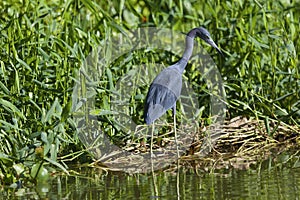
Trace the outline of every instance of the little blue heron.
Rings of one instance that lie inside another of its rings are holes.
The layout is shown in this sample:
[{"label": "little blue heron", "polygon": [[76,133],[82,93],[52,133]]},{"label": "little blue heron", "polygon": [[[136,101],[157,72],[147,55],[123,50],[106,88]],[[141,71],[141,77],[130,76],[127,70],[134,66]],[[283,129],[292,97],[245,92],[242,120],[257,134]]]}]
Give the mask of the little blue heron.
[{"label": "little blue heron", "polygon": [[213,47],[222,55],[223,55],[221,51],[210,37],[210,33],[203,27],[198,27],[200,28],[195,28],[188,32],[186,39],[186,45],[185,50],[182,57],[179,61],[163,70],[160,74],[158,74],[151,84],[147,95],[146,100],[144,112],[144,118],[147,125],[153,124],[151,136],[151,141],[150,148],[151,156],[153,156],[153,151],[152,149],[153,143],[154,121],[160,117],[168,110],[172,108],[173,113],[174,125],[174,130],[175,140],[177,152],[177,158],[179,158],[179,153],[178,148],[176,128],[176,102],[181,94],[182,82],[182,75],[187,63],[191,56],[193,51],[194,41],[194,37],[199,37]]}]

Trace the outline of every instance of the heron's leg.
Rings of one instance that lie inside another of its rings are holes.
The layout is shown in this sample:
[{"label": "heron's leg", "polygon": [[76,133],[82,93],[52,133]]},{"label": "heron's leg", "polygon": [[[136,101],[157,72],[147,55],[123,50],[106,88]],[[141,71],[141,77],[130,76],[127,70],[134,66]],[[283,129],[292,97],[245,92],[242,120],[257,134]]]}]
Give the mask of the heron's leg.
[{"label": "heron's leg", "polygon": [[153,150],[153,143],[154,129],[154,121],[152,124],[151,136],[150,149],[151,158],[154,157]]},{"label": "heron's leg", "polygon": [[179,152],[177,138],[176,122],[176,121],[176,101],[172,109],[173,110],[173,114],[174,126],[174,130],[175,140],[177,155],[177,159],[179,159]]}]

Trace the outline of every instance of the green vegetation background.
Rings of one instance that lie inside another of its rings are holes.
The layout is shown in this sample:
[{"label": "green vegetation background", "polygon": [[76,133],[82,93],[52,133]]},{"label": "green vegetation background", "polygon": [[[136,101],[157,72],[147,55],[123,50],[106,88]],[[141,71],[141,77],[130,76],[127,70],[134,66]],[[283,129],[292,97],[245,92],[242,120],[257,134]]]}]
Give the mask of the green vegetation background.
[{"label": "green vegetation background", "polygon": [[[21,177],[38,179],[41,170],[48,174],[50,167],[66,171],[68,162],[75,159],[85,163],[81,156],[85,151],[76,134],[76,126],[72,118],[71,107],[71,96],[76,76],[84,58],[99,46],[101,42],[112,34],[125,32],[140,27],[151,27],[167,28],[186,33],[193,27],[205,26],[225,53],[225,59],[214,56],[214,60],[219,68],[224,81],[228,103],[227,119],[240,115],[262,119],[271,118],[292,125],[300,125],[300,89],[299,58],[300,6],[299,1],[268,1],[248,0],[205,1],[171,0],[143,1],[131,0],[127,1],[59,0],[50,1],[24,0],[0,1],[0,166],[0,176],[1,184],[11,184]],[[108,91],[109,84],[114,84],[125,71],[115,67],[103,76],[102,91],[99,95],[99,108],[109,109]],[[143,113],[136,113],[140,120]],[[193,80],[198,85],[198,78]]]}]

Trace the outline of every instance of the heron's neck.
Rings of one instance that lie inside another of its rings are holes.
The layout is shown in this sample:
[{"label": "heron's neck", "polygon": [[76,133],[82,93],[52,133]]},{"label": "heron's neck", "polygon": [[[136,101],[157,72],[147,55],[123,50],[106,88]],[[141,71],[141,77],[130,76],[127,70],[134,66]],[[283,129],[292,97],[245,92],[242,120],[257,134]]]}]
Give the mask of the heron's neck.
[{"label": "heron's neck", "polygon": [[190,58],[192,54],[194,45],[194,37],[196,36],[191,36],[187,35],[186,38],[186,47],[184,52],[182,58],[188,61]]},{"label": "heron's neck", "polygon": [[185,50],[181,59],[174,65],[170,66],[170,67],[175,69],[181,73],[183,73],[184,70],[192,54],[193,50],[194,43],[194,39],[196,35],[197,29],[193,29],[187,34],[186,39],[186,45]]},{"label": "heron's neck", "polygon": [[192,54],[193,50],[195,34],[194,32],[190,31],[186,37],[186,47],[182,57],[178,63],[178,69],[179,67],[178,71],[182,74]]}]

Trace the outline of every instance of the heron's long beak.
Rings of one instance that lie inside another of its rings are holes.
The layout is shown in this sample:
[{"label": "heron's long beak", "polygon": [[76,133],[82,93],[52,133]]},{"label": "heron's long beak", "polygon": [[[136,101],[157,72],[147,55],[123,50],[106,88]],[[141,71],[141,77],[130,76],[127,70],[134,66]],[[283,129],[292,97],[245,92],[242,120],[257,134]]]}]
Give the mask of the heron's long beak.
[{"label": "heron's long beak", "polygon": [[217,50],[219,54],[220,53],[224,58],[224,54],[222,52],[211,38],[210,37],[207,41],[208,45],[209,44]]}]

